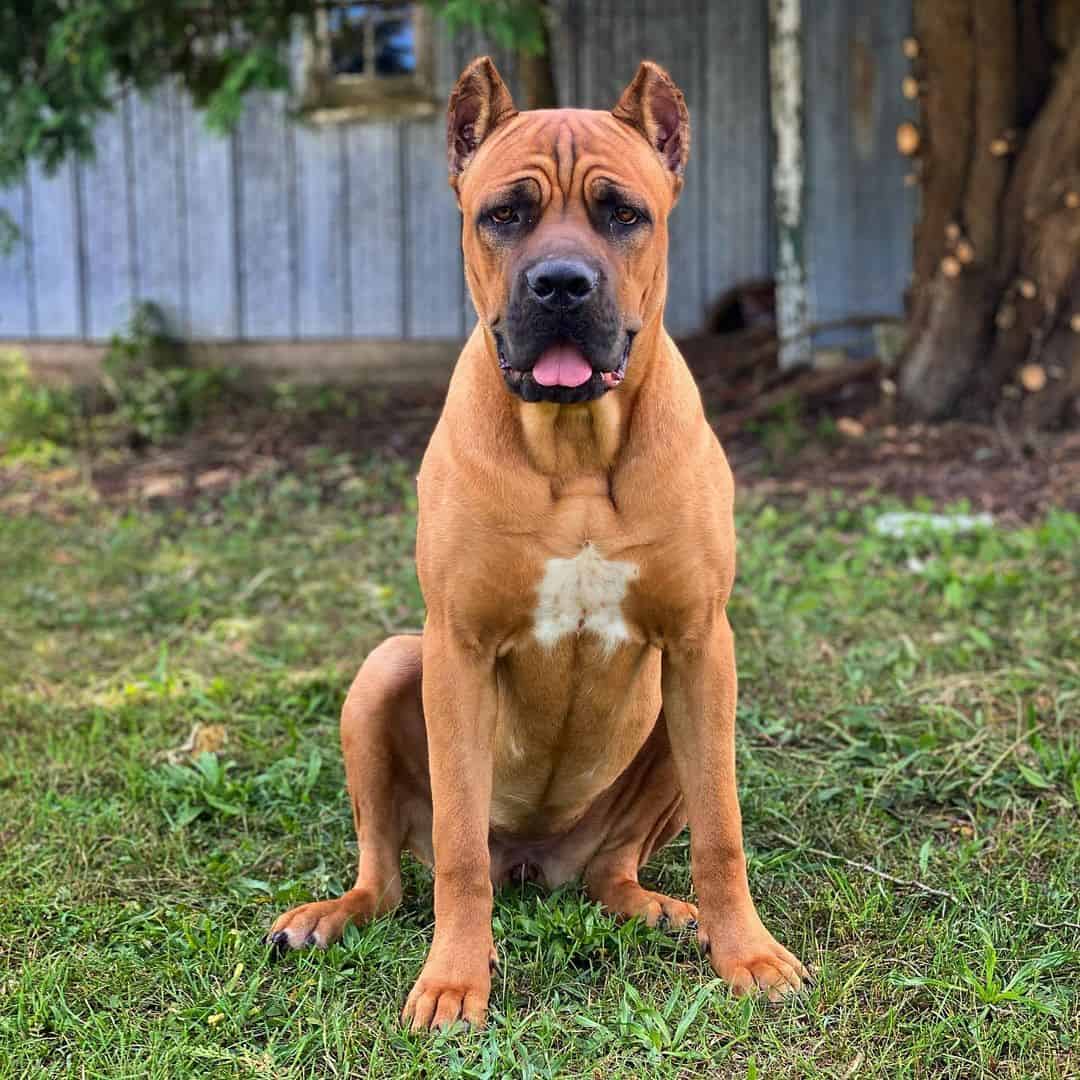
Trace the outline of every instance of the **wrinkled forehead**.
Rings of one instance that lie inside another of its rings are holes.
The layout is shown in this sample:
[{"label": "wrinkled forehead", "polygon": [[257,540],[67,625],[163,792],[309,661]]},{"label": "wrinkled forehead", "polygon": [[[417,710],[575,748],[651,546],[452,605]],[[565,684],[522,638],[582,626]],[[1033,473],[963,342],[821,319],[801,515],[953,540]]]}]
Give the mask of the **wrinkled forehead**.
[{"label": "wrinkled forehead", "polygon": [[464,205],[491,191],[527,178],[535,179],[541,188],[543,201],[578,199],[593,181],[602,179],[647,196],[655,205],[667,207],[671,200],[671,184],[662,163],[641,134],[604,111],[561,109],[523,112],[499,128],[483,144],[463,175],[460,193]]}]

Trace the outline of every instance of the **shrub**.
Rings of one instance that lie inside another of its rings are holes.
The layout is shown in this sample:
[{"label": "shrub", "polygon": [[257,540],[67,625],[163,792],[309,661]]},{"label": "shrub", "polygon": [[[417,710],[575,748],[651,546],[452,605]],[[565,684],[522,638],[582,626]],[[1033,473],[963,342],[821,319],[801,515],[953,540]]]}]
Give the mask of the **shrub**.
[{"label": "shrub", "polygon": [[48,464],[63,458],[74,436],[79,409],[75,393],[71,389],[48,386],[32,379],[26,359],[18,352],[1,352],[0,357],[0,457],[33,460]]},{"label": "shrub", "polygon": [[125,332],[112,338],[103,363],[103,383],[115,412],[127,431],[129,440],[136,444],[153,444],[188,430],[198,418],[204,415],[233,381],[232,374],[224,369],[193,366],[183,344],[170,335],[163,314],[154,304],[144,302],[138,305]]}]

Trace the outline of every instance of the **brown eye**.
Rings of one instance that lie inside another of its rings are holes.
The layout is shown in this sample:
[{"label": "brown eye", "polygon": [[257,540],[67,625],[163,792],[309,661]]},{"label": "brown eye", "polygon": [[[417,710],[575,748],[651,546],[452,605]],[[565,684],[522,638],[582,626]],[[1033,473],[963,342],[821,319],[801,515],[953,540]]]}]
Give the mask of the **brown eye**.
[{"label": "brown eye", "polygon": [[637,211],[628,206],[619,206],[614,212],[613,216],[618,223],[629,226],[635,224],[640,220],[640,216]]},{"label": "brown eye", "polygon": [[518,216],[513,207],[507,206],[502,206],[496,208],[489,213],[490,219],[495,223],[501,225],[509,224],[517,220]]}]

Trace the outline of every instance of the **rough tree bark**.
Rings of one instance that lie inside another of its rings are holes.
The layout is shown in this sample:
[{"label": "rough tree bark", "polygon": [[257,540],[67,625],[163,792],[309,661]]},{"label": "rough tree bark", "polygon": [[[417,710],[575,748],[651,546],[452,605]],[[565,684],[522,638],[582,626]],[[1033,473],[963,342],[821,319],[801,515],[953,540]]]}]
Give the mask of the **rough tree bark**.
[{"label": "rough tree bark", "polygon": [[1080,422],[1080,124],[1080,0],[915,0],[916,40],[909,45],[921,102],[915,166],[922,190],[910,300],[909,341],[900,377],[901,394],[916,412],[929,418],[1010,408],[1030,427]]}]

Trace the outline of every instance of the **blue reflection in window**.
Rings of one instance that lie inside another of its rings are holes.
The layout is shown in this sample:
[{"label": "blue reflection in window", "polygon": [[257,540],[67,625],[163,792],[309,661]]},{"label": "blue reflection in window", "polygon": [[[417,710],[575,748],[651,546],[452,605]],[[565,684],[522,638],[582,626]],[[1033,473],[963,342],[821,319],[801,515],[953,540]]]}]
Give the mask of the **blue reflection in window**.
[{"label": "blue reflection in window", "polygon": [[377,24],[375,32],[375,69],[377,75],[404,75],[413,74],[416,69],[416,61],[413,19],[406,13],[399,17],[385,20]]},{"label": "blue reflection in window", "polygon": [[328,18],[328,27],[330,32],[332,65],[335,74],[365,74],[366,58],[365,38],[367,21],[374,5],[354,4],[331,9]]},{"label": "blue reflection in window", "polygon": [[[414,16],[415,4],[390,5],[368,4],[344,4],[331,8],[328,14],[332,67],[335,74],[390,76],[415,74],[417,68]],[[374,54],[374,71],[369,70],[369,48]]]}]

